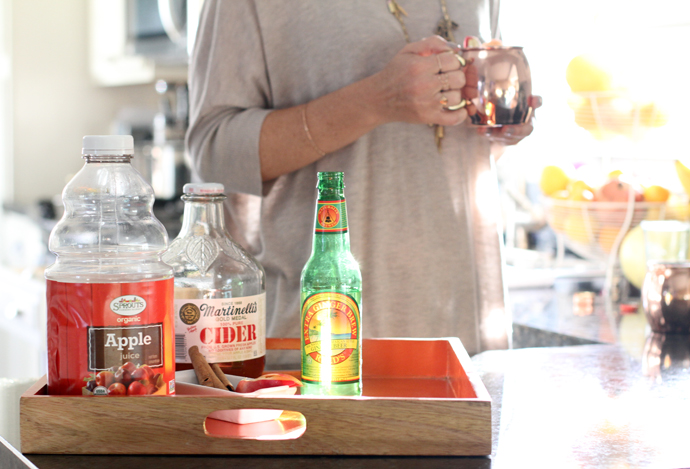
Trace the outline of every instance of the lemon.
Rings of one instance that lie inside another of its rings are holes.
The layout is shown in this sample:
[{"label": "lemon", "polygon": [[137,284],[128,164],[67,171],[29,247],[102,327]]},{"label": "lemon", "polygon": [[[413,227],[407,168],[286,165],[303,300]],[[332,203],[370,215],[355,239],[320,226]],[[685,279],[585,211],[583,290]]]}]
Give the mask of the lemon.
[{"label": "lemon", "polygon": [[570,192],[567,190],[561,190],[555,192],[551,194],[550,195],[551,198],[561,200],[568,200],[570,197]]},{"label": "lemon", "polygon": [[572,91],[576,93],[581,92],[590,92],[607,91],[611,89],[612,85],[612,80],[610,75],[591,55],[583,54],[575,57],[570,61],[566,69],[566,80]]},{"label": "lemon", "polygon": [[579,201],[592,201],[593,197],[594,189],[582,180],[575,180],[570,183],[568,187],[568,200]]},{"label": "lemon", "polygon": [[645,126],[650,127],[659,127],[663,126],[668,122],[668,118],[664,111],[659,108],[655,103],[649,103],[639,108],[639,114],[640,123]]},{"label": "lemon", "polygon": [[682,199],[682,198],[675,194],[671,194],[668,200],[666,205],[667,213],[667,218],[683,221],[690,221],[690,205],[687,200]]},{"label": "lemon", "polygon": [[583,244],[587,244],[595,239],[594,233],[596,233],[596,226],[593,219],[590,218],[586,221],[583,215],[578,213],[579,214],[569,214],[564,223],[564,231],[569,239],[575,242]]},{"label": "lemon", "polygon": [[643,188],[643,193],[644,201],[649,202],[666,202],[669,198],[670,194],[669,190],[661,186],[657,185],[651,185]]},{"label": "lemon", "polygon": [[577,179],[569,183],[568,187],[568,191],[572,193],[572,192],[576,192],[580,193],[586,190],[587,191],[594,192],[594,189],[588,184],[585,181]]},{"label": "lemon", "polygon": [[542,171],[540,182],[540,188],[545,195],[551,195],[557,192],[562,191],[567,189],[570,179],[565,171],[561,167],[553,165],[548,165]]},{"label": "lemon", "polygon": [[589,99],[584,99],[577,102],[571,106],[574,112],[574,122],[580,127],[588,131],[592,137],[598,140],[608,140],[616,135],[607,128],[606,129],[607,119],[603,119],[601,109],[606,107],[609,98],[598,98],[598,107],[600,111],[598,116],[595,114]]},{"label": "lemon", "polygon": [[611,171],[608,175],[608,179],[616,179],[620,178],[623,174],[624,173],[620,170],[613,170],[615,171]]},{"label": "lemon", "polygon": [[569,195],[568,200],[584,202],[588,202],[593,201],[594,195],[592,191],[585,189],[581,189],[583,190],[570,192]]},{"label": "lemon", "polygon": [[619,251],[619,256],[620,266],[623,274],[626,279],[637,288],[641,288],[646,274],[646,260],[644,236],[641,226],[637,226],[627,233],[622,242]]}]

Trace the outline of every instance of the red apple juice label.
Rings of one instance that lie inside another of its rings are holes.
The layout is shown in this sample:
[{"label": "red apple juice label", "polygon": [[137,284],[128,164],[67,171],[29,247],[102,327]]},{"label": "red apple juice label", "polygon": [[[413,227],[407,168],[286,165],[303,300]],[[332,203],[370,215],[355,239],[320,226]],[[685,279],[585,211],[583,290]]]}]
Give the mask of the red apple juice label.
[{"label": "red apple juice label", "polygon": [[67,283],[47,280],[48,331],[48,394],[123,396],[127,395],[173,395],[175,388],[174,376],[175,370],[174,351],[173,278],[165,280],[129,283]]},{"label": "red apple juice label", "polygon": [[312,295],[305,300],[302,306],[302,380],[312,383],[353,383],[360,380],[360,349],[359,345],[360,313],[358,303],[349,296],[336,292],[325,292]]},{"label": "red apple juice label", "polygon": [[196,345],[209,363],[225,363],[255,359],[265,355],[266,294],[235,298],[207,299],[188,298],[198,294],[200,290],[192,288],[175,288],[175,338],[176,362],[181,363],[192,363],[188,353],[189,348]]}]

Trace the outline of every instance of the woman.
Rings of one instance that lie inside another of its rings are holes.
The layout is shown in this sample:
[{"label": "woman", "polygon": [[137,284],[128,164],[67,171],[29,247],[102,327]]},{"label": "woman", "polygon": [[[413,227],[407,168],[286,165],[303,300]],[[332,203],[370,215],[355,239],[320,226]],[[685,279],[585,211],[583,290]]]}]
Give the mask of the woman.
[{"label": "woman", "polygon": [[[360,263],[363,279],[363,330],[365,336],[460,337],[470,354],[487,347],[478,331],[486,301],[503,304],[501,277],[489,279],[494,285],[488,291],[477,274],[477,265],[482,263],[473,234],[476,230],[471,203],[475,194],[473,175],[490,165],[490,142],[515,143],[532,131],[530,125],[512,127],[488,137],[463,124],[469,110],[457,107],[471,92],[452,43],[433,33],[490,37],[489,6],[485,0],[381,1],[364,0],[277,2],[266,0],[206,1],[190,70],[191,114],[188,144],[196,178],[224,184],[229,194],[227,220],[232,236],[257,256],[267,272],[267,336],[296,338],[299,334],[299,283],[301,270],[311,251],[317,171],[344,171],[352,253]],[[494,224],[487,243],[498,253],[498,238]],[[505,331],[497,346],[507,346]]]}]

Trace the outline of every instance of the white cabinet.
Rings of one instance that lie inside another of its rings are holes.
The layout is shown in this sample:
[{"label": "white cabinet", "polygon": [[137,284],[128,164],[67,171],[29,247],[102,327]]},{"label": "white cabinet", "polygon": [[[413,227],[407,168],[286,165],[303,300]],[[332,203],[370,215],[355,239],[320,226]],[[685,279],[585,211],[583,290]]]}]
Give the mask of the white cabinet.
[{"label": "white cabinet", "polygon": [[46,373],[47,356],[46,319],[46,302],[45,281],[24,275],[3,267],[0,271],[0,358],[0,378],[15,378],[19,379],[40,377]]},{"label": "white cabinet", "polygon": [[[98,85],[105,86],[114,86],[152,83],[160,79],[172,82],[186,82],[188,57],[196,32],[202,0],[89,0],[89,64],[91,76]],[[174,21],[180,16],[182,20]]]}]

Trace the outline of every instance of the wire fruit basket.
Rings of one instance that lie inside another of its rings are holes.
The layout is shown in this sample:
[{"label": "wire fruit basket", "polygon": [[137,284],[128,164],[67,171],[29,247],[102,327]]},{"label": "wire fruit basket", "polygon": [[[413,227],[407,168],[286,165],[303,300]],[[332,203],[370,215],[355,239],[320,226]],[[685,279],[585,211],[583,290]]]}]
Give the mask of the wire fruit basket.
[{"label": "wire fruit basket", "polygon": [[664,202],[610,202],[576,201],[547,198],[545,204],[547,222],[556,234],[559,252],[567,248],[579,256],[605,265],[616,260],[615,258],[620,243],[629,230],[639,225],[642,220],[684,219],[688,216],[683,214],[682,207],[671,206]]},{"label": "wire fruit basket", "polygon": [[640,102],[634,99],[624,92],[618,91],[608,91],[606,92],[589,92],[573,93],[569,99],[569,105],[573,111],[575,123],[582,128],[588,131],[595,139],[604,140],[619,135],[636,140],[642,138],[649,129],[661,127],[667,123],[668,117],[662,108],[654,101]]}]

